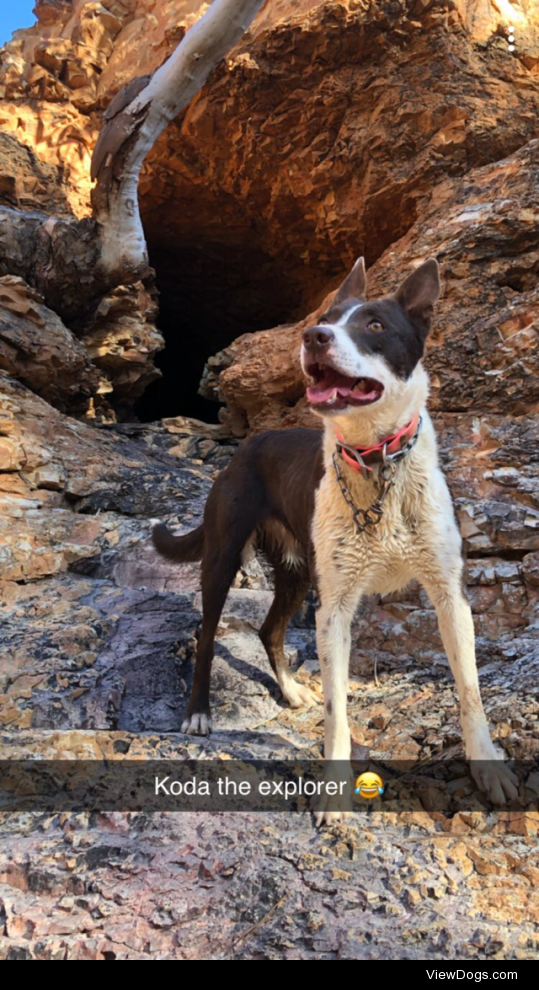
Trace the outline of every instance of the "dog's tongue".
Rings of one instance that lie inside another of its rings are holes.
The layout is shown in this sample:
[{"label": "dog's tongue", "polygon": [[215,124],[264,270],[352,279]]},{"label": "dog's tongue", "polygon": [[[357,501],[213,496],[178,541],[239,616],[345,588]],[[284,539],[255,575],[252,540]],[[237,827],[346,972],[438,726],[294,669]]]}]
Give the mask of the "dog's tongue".
[{"label": "dog's tongue", "polygon": [[327,368],[324,372],[323,380],[318,385],[307,388],[307,397],[310,402],[317,403],[321,403],[329,401],[335,391],[342,397],[347,397],[352,391],[357,380],[345,376],[333,369]]}]

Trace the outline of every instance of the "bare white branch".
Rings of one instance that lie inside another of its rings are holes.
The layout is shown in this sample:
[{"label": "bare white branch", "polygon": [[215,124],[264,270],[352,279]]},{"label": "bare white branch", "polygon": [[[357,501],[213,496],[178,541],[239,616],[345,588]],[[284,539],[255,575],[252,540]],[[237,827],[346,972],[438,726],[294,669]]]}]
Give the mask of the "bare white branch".
[{"label": "bare white branch", "polygon": [[187,33],[173,54],[151,77],[135,80],[113,100],[107,112],[104,126],[95,149],[92,166],[92,176],[98,181],[93,196],[94,216],[99,225],[102,245],[101,263],[106,271],[136,270],[147,265],[147,249],[139,211],[138,182],[144,160],[162,132],[204,85],[214,68],[238,41],[249,27],[266,0],[214,0],[208,11]]}]

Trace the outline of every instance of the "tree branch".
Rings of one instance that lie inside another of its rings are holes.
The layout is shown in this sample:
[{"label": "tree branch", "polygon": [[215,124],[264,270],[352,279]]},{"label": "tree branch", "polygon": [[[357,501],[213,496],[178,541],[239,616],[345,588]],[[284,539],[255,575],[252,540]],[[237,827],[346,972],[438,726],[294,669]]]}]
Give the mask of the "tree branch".
[{"label": "tree branch", "polygon": [[138,183],[142,164],[161,133],[202,87],[215,67],[245,32],[267,0],[215,0],[208,11],[187,33],[171,57],[153,74],[133,80],[114,98],[105,114],[104,125],[95,149],[92,164],[92,175],[97,183],[92,195],[94,216],[77,221],[52,217],[40,212],[23,212],[0,206],[0,275],[11,274],[20,276],[41,292],[48,306],[56,311],[69,327],[81,333],[91,320],[102,296],[120,284],[152,280],[138,202]]},{"label": "tree branch", "polygon": [[105,115],[105,123],[95,149],[92,164],[92,177],[98,181],[92,197],[94,216],[99,226],[101,245],[101,266],[107,271],[118,271],[124,281],[129,272],[140,272],[148,263],[146,243],[141,221],[138,197],[138,182],[144,160],[165,128],[200,90],[216,66],[247,30],[266,0],[214,0],[209,10],[187,33],[173,54],[151,77],[145,76],[133,81],[115,97]]}]

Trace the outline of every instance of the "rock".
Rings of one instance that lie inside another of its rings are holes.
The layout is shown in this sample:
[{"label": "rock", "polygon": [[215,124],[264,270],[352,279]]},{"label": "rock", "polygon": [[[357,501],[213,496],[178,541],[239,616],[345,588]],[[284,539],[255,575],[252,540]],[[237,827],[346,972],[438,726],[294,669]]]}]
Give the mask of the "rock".
[{"label": "rock", "polygon": [[97,139],[99,129],[89,117],[82,114],[69,102],[56,100],[33,100],[26,97],[24,83],[21,90],[17,67],[17,82],[12,89],[5,79],[13,74],[14,59],[3,49],[0,71],[0,117],[4,131],[0,143],[0,176],[1,201],[7,205],[30,209],[48,210],[55,215],[83,217],[88,214],[90,187],[89,175],[92,151]]},{"label": "rock", "polygon": [[131,287],[120,286],[101,301],[90,329],[84,334],[83,343],[92,362],[106,377],[114,397],[114,409],[121,416],[131,413],[135,404],[150,383],[160,376],[153,363],[154,356],[163,349],[164,343],[163,337],[155,325],[158,313],[156,293],[149,290],[141,282]]},{"label": "rock", "polygon": [[[146,455],[140,460],[140,450],[121,436],[98,431],[85,424],[66,418],[11,379],[0,374],[0,462],[4,473],[0,474],[1,527],[3,536],[1,550],[2,580],[29,580],[63,571],[106,548],[116,525],[106,513],[118,511],[133,515],[144,512],[148,518],[176,511],[175,498],[184,499],[197,476],[204,477],[208,472],[201,469],[191,474],[175,459],[143,446]],[[152,483],[161,478],[160,496],[152,499]],[[136,462],[144,477],[137,480],[131,470]]]},{"label": "rock", "polygon": [[523,558],[522,569],[525,581],[534,589],[539,587],[539,553],[530,553]]},{"label": "rock", "polygon": [[86,412],[90,398],[109,391],[111,386],[90,361],[86,349],[64,325],[55,313],[43,305],[42,298],[21,279],[14,276],[4,276],[0,281],[0,369],[17,378],[45,399],[59,408],[77,410],[82,413]]},{"label": "rock", "polygon": [[29,209],[46,206],[59,215],[70,211],[62,187],[62,171],[59,166],[40,159],[31,147],[21,144],[12,134],[2,133],[0,137],[0,204],[21,209]]}]

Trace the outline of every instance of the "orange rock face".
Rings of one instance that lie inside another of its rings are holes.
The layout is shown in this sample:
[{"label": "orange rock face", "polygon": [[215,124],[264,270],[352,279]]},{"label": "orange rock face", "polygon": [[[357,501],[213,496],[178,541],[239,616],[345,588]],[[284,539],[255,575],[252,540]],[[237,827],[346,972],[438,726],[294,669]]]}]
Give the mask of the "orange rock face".
[{"label": "orange rock face", "polygon": [[[476,40],[468,29],[478,4],[405,3],[396,11],[386,3],[340,3],[269,4],[251,35],[154,150],[149,167],[158,173],[143,185],[143,205],[151,203],[150,238],[156,224],[169,226],[172,238],[187,237],[194,220],[199,237],[219,244],[232,226],[246,246],[255,242],[281,263],[304,305],[312,306],[355,256],[363,252],[369,265],[404,234],[423,212],[433,189],[448,175],[457,178],[478,167],[505,157],[536,135],[539,94],[535,65],[529,68],[509,53],[502,34],[504,19],[491,13],[489,39]],[[526,36],[519,38],[519,54],[536,50],[539,15],[531,3],[527,5]],[[182,232],[170,218],[179,213],[185,226]],[[181,210],[169,209],[176,202]]]}]

